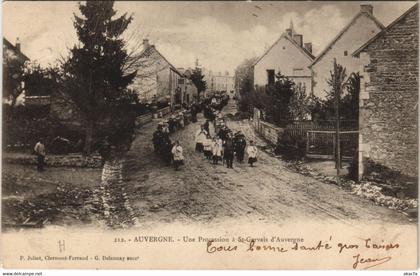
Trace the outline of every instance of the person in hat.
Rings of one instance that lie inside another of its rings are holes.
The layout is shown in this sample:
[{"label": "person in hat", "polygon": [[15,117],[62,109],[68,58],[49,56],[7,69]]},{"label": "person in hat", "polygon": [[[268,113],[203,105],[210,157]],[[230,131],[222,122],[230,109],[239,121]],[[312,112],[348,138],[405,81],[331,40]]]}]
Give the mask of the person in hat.
[{"label": "person in hat", "polygon": [[244,158],[244,155],[246,147],[246,141],[245,137],[240,130],[235,135],[234,139],[234,143],[236,155],[238,162],[242,163]]},{"label": "person in hat", "polygon": [[224,140],[223,147],[223,155],[227,165],[227,168],[229,168],[233,169],[234,148],[234,147],[231,135],[229,132],[226,136],[226,139]]},{"label": "person in hat", "polygon": [[157,127],[157,128],[153,134],[152,142],[153,142],[154,149],[155,153],[158,153],[162,138],[163,134],[163,123],[159,123]]}]

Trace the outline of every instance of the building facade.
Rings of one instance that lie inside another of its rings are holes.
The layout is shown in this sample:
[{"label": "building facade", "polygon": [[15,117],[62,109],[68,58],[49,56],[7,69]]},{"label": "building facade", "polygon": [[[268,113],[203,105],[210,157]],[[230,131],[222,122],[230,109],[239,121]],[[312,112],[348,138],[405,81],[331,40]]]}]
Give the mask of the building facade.
[{"label": "building facade", "polygon": [[224,75],[220,72],[216,75],[213,76],[212,84],[213,88],[213,91],[220,92],[226,92],[231,97],[233,97],[234,93],[234,77],[229,75],[229,72],[226,71]]},{"label": "building facade", "polygon": [[183,68],[178,68],[178,72],[182,73],[183,77],[178,80],[178,84],[181,89],[181,94],[178,99],[177,98],[179,104],[184,104],[188,105],[194,102],[198,102],[198,91],[196,87],[192,82],[191,79],[192,69],[188,69],[184,70]]},{"label": "building facade", "polygon": [[179,80],[185,77],[156,49],[154,45],[149,44],[149,42],[146,38],[143,42],[143,49],[136,61],[137,74],[129,88],[135,90],[137,93],[140,101],[145,102],[151,102],[155,100],[160,101],[169,101],[172,107],[174,104],[181,103],[182,95],[181,96],[182,90],[179,84]]},{"label": "building facade", "polygon": [[354,52],[353,56],[359,60],[361,64],[360,70],[362,75],[359,109],[360,130],[359,141],[359,176],[363,175],[368,160],[400,172],[405,175],[417,177],[418,173],[418,60],[418,36],[419,32],[418,3],[382,31]]},{"label": "building facade", "polygon": [[307,67],[313,62],[314,58],[312,54],[312,43],[303,43],[303,36],[295,32],[292,22],[291,25],[280,37],[253,65],[254,77],[254,86],[264,86],[268,84],[274,83],[276,74],[280,73],[286,76],[292,80],[297,84],[300,84],[305,87],[308,94],[312,89],[311,70]]},{"label": "building facade", "polygon": [[348,76],[352,73],[357,73],[360,67],[360,61],[351,56],[353,52],[367,41],[381,31],[385,27],[373,16],[373,7],[370,5],[361,5],[360,11],[350,22],[326,47],[317,57],[310,66],[313,77],[313,92],[315,96],[325,99],[330,89],[327,81],[330,77],[330,72],[333,67],[333,60],[336,59],[337,63],[345,67]]}]

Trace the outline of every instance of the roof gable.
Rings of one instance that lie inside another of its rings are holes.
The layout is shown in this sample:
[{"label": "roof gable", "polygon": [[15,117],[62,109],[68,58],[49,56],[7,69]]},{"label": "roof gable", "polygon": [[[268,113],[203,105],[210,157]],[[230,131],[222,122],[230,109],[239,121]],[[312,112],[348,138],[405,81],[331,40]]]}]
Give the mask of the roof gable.
[{"label": "roof gable", "polygon": [[182,73],[177,70],[175,66],[174,66],[156,49],[154,45],[153,45],[144,49],[139,55],[140,57],[145,56],[147,55],[145,54],[151,54],[150,52],[152,51],[159,55],[169,66],[171,70],[172,70],[176,73],[181,76],[185,76]]},{"label": "roof gable", "polygon": [[366,12],[360,11],[338,34],[324,49],[316,58],[313,62],[309,67],[311,67],[314,65],[325,56],[325,54],[331,50],[335,43],[349,30],[351,26],[353,26],[356,22],[361,16],[365,16],[372,20],[381,30],[385,28],[383,24],[376,19],[376,17],[371,14]]},{"label": "roof gable", "polygon": [[383,29],[378,33],[370,39],[353,53],[352,56],[357,56],[367,47],[377,39],[383,35],[390,29],[401,21],[407,16],[418,9],[418,3],[417,3],[414,5],[399,17],[391,23],[385,28]]},{"label": "roof gable", "polygon": [[312,61],[314,58],[314,56],[308,51],[304,48],[300,46],[291,38],[286,34],[284,32],[272,45],[270,48],[265,51],[263,55],[262,55],[254,62],[252,66],[254,66],[258,64],[276,45],[282,40],[280,39],[285,39],[292,43],[292,45],[293,45],[308,58]]},{"label": "roof gable", "polygon": [[17,56],[25,61],[31,60],[27,57],[27,56],[17,49],[15,45],[14,45],[9,41],[5,38],[3,36],[3,45],[15,52]]}]

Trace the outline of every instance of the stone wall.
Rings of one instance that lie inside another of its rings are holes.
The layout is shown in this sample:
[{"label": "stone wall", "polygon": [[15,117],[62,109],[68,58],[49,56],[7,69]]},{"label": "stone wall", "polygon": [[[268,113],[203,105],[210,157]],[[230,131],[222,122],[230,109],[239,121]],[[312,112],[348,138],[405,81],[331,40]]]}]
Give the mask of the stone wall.
[{"label": "stone wall", "polygon": [[369,160],[409,176],[417,176],[418,172],[418,66],[418,10],[415,8],[386,29],[380,36],[367,45],[360,55],[360,59],[363,65],[360,100],[359,173],[361,177],[365,169],[363,165]]},{"label": "stone wall", "polygon": [[[101,157],[98,155],[84,156],[81,154],[69,154],[67,155],[47,155],[45,160],[47,167],[74,167],[97,168],[101,168]],[[3,162],[12,164],[27,165],[37,165],[37,157],[34,155],[25,154],[21,153],[3,153]]]}]

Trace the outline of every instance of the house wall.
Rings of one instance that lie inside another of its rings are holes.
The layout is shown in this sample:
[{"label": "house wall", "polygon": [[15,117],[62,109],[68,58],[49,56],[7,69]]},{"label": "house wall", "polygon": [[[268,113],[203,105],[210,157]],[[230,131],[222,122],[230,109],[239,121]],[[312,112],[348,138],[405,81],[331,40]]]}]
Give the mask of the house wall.
[{"label": "house wall", "polygon": [[312,83],[311,78],[311,72],[308,66],[312,63],[312,59],[308,57],[291,42],[286,38],[282,37],[272,48],[254,67],[254,85],[262,86],[266,85],[268,81],[267,76],[267,70],[275,70],[276,75],[279,72],[295,81],[296,83],[300,82],[306,86],[307,92],[311,90]]},{"label": "house wall", "polygon": [[[330,78],[330,72],[333,67],[333,61],[336,57],[337,63],[345,67],[348,77],[353,72],[355,73],[359,71],[360,65],[360,60],[352,57],[352,53],[374,36],[381,30],[370,17],[362,14],[356,20],[342,35],[334,44],[330,50],[319,60],[312,66],[313,80],[313,93],[324,100],[327,95],[326,91],[330,90],[327,80]],[[346,50],[347,52],[347,56],[343,55]]]},{"label": "house wall", "polygon": [[418,10],[416,10],[397,23],[370,44],[364,50],[360,55],[362,75],[360,102],[359,172],[363,175],[364,169],[363,164],[368,159],[409,176],[417,176],[418,172],[418,45]]},{"label": "house wall", "polygon": [[147,54],[136,62],[137,74],[129,88],[133,89],[137,92],[138,96],[141,101],[150,101],[157,97],[158,99],[170,96],[170,85],[169,80],[170,70],[170,66],[164,58],[150,47]]}]

